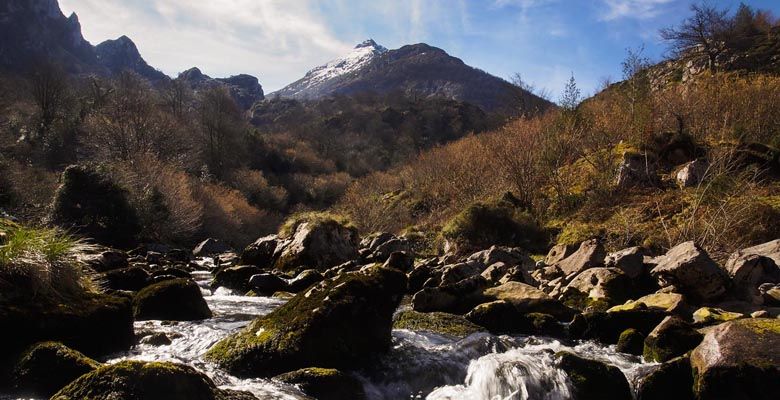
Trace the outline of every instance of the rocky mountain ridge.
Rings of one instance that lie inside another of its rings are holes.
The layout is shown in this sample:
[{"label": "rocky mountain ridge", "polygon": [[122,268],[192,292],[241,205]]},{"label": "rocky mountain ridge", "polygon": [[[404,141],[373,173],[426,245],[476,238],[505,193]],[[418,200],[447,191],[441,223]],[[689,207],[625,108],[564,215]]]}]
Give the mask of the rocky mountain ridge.
[{"label": "rocky mountain ridge", "polygon": [[508,108],[517,108],[541,110],[549,107],[551,103],[517,87],[504,80],[472,67],[441,49],[422,43],[404,46],[398,49],[388,50],[372,40],[367,40],[359,45],[348,55],[311,70],[301,79],[272,94],[283,98],[306,99],[317,99],[334,95],[347,95],[365,92],[384,94],[397,92],[416,98],[441,97],[475,104],[487,111],[504,111]]}]

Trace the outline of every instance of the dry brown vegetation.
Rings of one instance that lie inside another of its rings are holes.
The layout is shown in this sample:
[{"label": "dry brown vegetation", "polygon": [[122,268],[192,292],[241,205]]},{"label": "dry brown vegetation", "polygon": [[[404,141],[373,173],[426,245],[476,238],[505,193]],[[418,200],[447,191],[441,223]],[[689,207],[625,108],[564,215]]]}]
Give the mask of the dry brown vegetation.
[{"label": "dry brown vegetation", "polygon": [[[638,96],[625,81],[570,110],[557,110],[540,117],[516,120],[496,131],[468,138],[424,153],[409,164],[388,172],[369,175],[351,186],[337,208],[352,217],[363,230],[403,230],[408,228],[436,230],[446,221],[473,202],[497,197],[510,190],[543,225],[558,230],[558,242],[573,242],[600,236],[612,248],[638,244],[662,249],[684,240],[697,240],[718,256],[741,246],[780,236],[780,186],[776,181],[777,156],[780,133],[780,77],[767,75],[705,74],[687,84],[676,83]],[[658,160],[662,181],[654,187],[617,188],[614,181],[623,152],[644,152]],[[672,178],[684,160],[670,160],[667,149],[684,142],[704,151],[711,164],[704,182],[696,187],[679,189]],[[758,143],[766,151],[757,159],[746,160],[745,145]]]}]

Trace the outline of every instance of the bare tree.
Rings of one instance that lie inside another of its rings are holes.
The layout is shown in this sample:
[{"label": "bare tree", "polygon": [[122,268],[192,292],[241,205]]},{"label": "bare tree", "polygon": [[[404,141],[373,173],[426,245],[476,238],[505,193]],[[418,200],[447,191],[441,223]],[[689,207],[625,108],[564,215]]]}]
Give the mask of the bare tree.
[{"label": "bare tree", "polygon": [[56,119],[63,109],[68,92],[67,76],[64,70],[60,67],[50,62],[40,62],[33,70],[29,80],[30,86],[30,93],[38,109],[39,124],[37,133],[39,138],[48,135]]},{"label": "bare tree", "polygon": [[238,143],[243,126],[240,110],[233,99],[224,87],[213,87],[202,94],[200,111],[201,129],[203,135],[206,161],[209,168],[209,172],[219,177],[223,176],[230,164],[234,164],[238,160],[228,158],[228,153],[237,153],[239,149]]},{"label": "bare tree", "polygon": [[709,69],[714,72],[716,68],[717,57],[725,51],[729,34],[731,30],[732,20],[727,17],[728,10],[720,10],[705,3],[691,5],[692,16],[684,20],[679,26],[662,29],[659,33],[663,39],[669,42],[675,55],[681,57],[693,55],[705,55],[708,60]]}]

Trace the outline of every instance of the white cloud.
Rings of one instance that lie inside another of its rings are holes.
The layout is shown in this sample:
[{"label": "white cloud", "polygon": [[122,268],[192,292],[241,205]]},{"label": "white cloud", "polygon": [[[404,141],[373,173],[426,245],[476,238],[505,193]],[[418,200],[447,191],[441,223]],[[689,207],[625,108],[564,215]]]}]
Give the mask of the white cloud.
[{"label": "white cloud", "polygon": [[148,63],[172,75],[194,66],[201,68],[204,73],[218,77],[242,72],[257,75],[267,92],[281,87],[302,76],[308,69],[347,52],[354,44],[339,40],[316,10],[316,2],[312,0],[268,0],[264,1],[244,0],[60,0],[61,7],[66,14],[74,11],[79,15],[85,37],[94,44],[126,34],[134,41]]},{"label": "white cloud", "polygon": [[610,21],[624,18],[645,19],[649,19],[657,16],[662,10],[663,6],[672,2],[675,0],[602,0],[606,7],[599,19],[603,21]]}]

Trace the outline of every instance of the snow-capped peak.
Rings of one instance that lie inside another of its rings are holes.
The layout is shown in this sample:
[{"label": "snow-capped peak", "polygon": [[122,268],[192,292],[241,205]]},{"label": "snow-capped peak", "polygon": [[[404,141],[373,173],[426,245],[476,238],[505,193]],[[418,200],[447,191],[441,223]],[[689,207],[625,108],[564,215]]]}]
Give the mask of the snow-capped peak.
[{"label": "snow-capped peak", "polygon": [[309,71],[298,85],[298,91],[315,86],[330,79],[356,71],[367,64],[377,56],[387,51],[385,47],[378,45],[372,38],[358,44],[349,54],[343,57],[333,60],[324,65],[315,68]]}]

